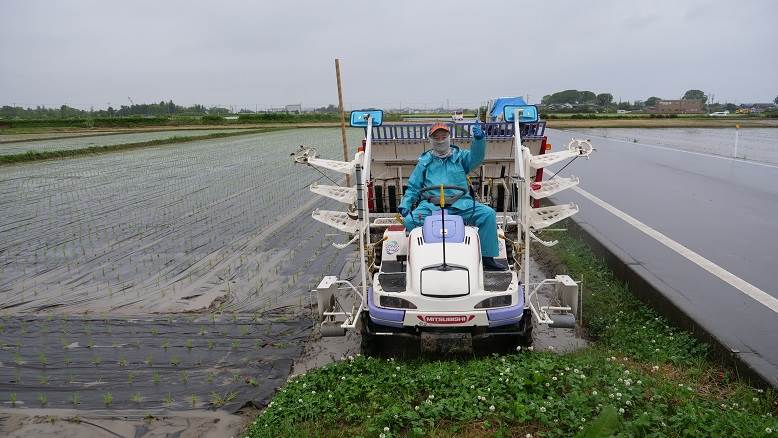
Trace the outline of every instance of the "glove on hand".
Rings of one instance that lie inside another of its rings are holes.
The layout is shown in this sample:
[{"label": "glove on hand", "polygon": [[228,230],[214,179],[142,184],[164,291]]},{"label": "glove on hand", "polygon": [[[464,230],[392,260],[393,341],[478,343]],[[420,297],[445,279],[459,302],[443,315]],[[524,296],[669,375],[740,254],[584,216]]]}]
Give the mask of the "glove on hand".
[{"label": "glove on hand", "polygon": [[472,130],[472,134],[474,138],[478,140],[483,139],[485,135],[482,126],[481,122],[477,122],[473,125]]}]

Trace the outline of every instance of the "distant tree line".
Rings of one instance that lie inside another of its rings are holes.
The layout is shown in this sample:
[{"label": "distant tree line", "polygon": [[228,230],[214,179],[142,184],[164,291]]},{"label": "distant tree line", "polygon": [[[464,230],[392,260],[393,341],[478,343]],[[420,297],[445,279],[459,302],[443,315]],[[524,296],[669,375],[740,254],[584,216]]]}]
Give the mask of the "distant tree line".
[{"label": "distant tree line", "polygon": [[0,106],[0,116],[4,119],[62,119],[85,118],[104,118],[138,116],[151,116],[155,117],[177,115],[221,115],[231,113],[229,109],[215,106],[207,107],[198,104],[186,107],[176,104],[171,100],[167,102],[161,100],[159,103],[123,105],[118,108],[110,106],[106,109],[91,110],[84,110],[63,105],[58,108],[53,108],[42,106],[38,106],[34,108],[26,108],[19,106]]},{"label": "distant tree line", "polygon": [[[577,112],[582,110],[597,111],[614,112],[618,110],[627,110],[629,111],[640,110],[656,106],[657,102],[663,98],[654,96],[650,97],[644,101],[639,100],[633,101],[614,102],[613,94],[609,93],[603,93],[597,94],[591,91],[570,89],[543,96],[541,100],[541,105],[552,107],[564,113],[566,109],[570,112]],[[681,99],[699,99],[706,103],[708,98],[703,91],[695,89],[690,89],[685,92]],[[737,108],[734,104],[725,104],[731,105]]]}]

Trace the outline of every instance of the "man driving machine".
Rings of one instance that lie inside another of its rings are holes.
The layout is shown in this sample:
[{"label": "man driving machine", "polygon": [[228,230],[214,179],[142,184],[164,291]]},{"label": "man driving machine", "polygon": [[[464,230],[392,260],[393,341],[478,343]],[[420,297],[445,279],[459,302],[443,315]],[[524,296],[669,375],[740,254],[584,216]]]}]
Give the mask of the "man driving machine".
[{"label": "man driving machine", "polygon": [[[451,143],[451,134],[449,126],[444,123],[436,123],[430,128],[429,137],[431,148],[420,155],[417,165],[408,180],[408,187],[397,210],[403,218],[407,231],[422,226],[426,217],[441,208],[420,196],[424,188],[446,186],[469,187],[467,176],[471,170],[477,168],[483,161],[486,150],[486,138],[480,123],[473,126],[470,150],[463,150]],[[495,209],[474,200],[468,191],[447,207],[446,214],[460,215],[467,225],[478,226],[483,266],[485,270],[506,270],[507,266],[495,259],[499,252]],[[444,197],[452,197],[446,188]],[[411,209],[418,200],[418,207]]]}]

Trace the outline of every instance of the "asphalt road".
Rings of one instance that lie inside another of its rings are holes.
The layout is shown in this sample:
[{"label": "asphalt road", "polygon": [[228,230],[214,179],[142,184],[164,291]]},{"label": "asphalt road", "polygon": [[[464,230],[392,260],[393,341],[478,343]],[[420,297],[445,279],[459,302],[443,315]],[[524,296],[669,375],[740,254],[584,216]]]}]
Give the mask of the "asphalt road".
[{"label": "asphalt road", "polygon": [[[554,202],[577,202],[581,209],[575,219],[593,228],[610,247],[617,249],[621,258],[660,287],[667,298],[774,385],[778,385],[778,228],[778,166],[760,162],[747,161],[677,149],[671,147],[588,136],[597,150],[588,161],[578,160],[562,171],[560,176],[575,175],[581,177],[580,192],[569,190],[556,195]],[[565,146],[574,133],[551,130],[546,132],[556,151]],[[645,225],[649,231],[615,211],[612,206]],[[667,240],[656,238],[661,233]]]}]

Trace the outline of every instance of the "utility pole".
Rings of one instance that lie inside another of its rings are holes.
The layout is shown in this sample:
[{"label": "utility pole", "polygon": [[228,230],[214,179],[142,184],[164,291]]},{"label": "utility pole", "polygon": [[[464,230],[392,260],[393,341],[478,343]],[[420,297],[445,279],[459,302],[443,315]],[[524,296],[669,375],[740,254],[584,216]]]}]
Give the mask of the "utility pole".
[{"label": "utility pole", "polygon": [[[340,116],[344,161],[349,162],[349,154],[346,134],[345,117],[342,90],[339,59],[335,58],[336,75]],[[350,175],[346,174],[346,186],[351,187]]]}]

